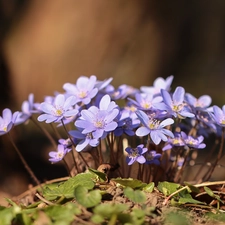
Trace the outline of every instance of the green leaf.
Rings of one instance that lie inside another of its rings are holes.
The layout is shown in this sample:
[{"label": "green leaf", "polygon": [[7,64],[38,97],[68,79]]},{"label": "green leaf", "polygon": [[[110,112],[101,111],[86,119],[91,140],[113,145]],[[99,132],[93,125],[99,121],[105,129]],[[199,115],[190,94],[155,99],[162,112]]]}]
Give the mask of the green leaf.
[{"label": "green leaf", "polygon": [[98,180],[102,182],[107,180],[107,178],[106,174],[94,169],[90,168],[89,169],[88,168],[89,172],[95,174],[97,176]]},{"label": "green leaf", "polygon": [[73,198],[74,196],[74,191],[77,186],[81,185],[89,190],[92,189],[93,189],[94,185],[93,178],[94,180],[95,176],[93,173],[80,173],[74,177],[70,178],[66,181],[63,183],[61,183],[57,186],[48,186],[48,185],[44,187],[43,195],[46,199],[51,200],[53,200],[59,197],[63,196],[66,198]]},{"label": "green leaf", "polygon": [[190,198],[180,197],[178,203],[183,204],[187,203],[198,204],[206,204],[202,202],[194,199],[191,197]]},{"label": "green leaf", "polygon": [[191,190],[189,191],[196,193],[200,193],[200,192],[199,188],[195,187],[194,185],[187,183],[189,182],[184,182],[185,185],[189,187],[188,188]]},{"label": "green leaf", "polygon": [[216,199],[222,203],[223,205],[224,203],[221,199],[219,195],[217,195],[209,188],[205,186],[204,189],[208,195]]},{"label": "green leaf", "polygon": [[96,224],[100,224],[104,222],[105,218],[104,220],[104,216],[103,218],[102,216],[97,214],[96,216],[96,214],[91,217],[91,221]]},{"label": "green leaf", "polygon": [[121,213],[129,208],[129,206],[125,204],[116,204],[105,203],[101,204],[97,206],[93,209],[93,211],[95,215],[99,215],[103,217],[104,218],[110,218],[111,216],[111,215],[115,214],[119,215],[117,214]]},{"label": "green leaf", "polygon": [[214,197],[215,195],[211,189],[205,186],[204,189],[209,196]]},{"label": "green leaf", "polygon": [[75,190],[75,197],[78,203],[82,205],[87,208],[89,208],[93,207],[97,205],[101,202],[102,196],[100,192],[100,190],[93,190],[89,192],[87,188],[82,186],[77,186]]},{"label": "green leaf", "polygon": [[163,194],[167,196],[173,193],[178,190],[181,186],[178,184],[170,182],[159,182],[157,187],[159,191],[163,193]]},{"label": "green leaf", "polygon": [[71,224],[71,223],[74,219],[74,215],[79,215],[81,212],[77,205],[73,203],[69,203],[65,205],[58,205],[50,206],[44,209],[44,211],[49,218],[51,218],[52,222],[55,222],[54,225],[57,224],[63,224],[67,225]]},{"label": "green leaf", "polygon": [[134,189],[139,189],[144,188],[147,184],[142,182],[142,181],[136,179],[128,178],[113,178],[115,179],[110,179],[113,181],[125,187],[130,187]]},{"label": "green leaf", "polygon": [[134,190],[130,187],[126,187],[124,190],[124,192],[125,196],[131,200],[132,201],[136,203],[144,203],[146,200],[146,196],[144,192],[139,190]]},{"label": "green leaf", "polygon": [[142,190],[150,193],[154,190],[154,186],[155,186],[154,182],[152,182],[148,184],[144,187],[143,188]]},{"label": "green leaf", "polygon": [[7,208],[1,209],[0,214],[0,225],[11,225],[11,222],[15,216],[14,210],[12,206],[11,208]]}]

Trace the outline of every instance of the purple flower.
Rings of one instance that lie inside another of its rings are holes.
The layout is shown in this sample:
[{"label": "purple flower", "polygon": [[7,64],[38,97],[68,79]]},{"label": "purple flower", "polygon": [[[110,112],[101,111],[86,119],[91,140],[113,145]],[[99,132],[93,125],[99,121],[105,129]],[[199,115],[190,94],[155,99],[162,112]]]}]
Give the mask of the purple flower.
[{"label": "purple flower", "polygon": [[131,86],[130,86],[123,84],[124,85],[120,85],[117,90],[115,90],[113,89],[112,93],[110,95],[113,100],[122,99],[126,98],[128,96],[133,95],[138,92],[138,90],[134,88]]},{"label": "purple flower", "polygon": [[101,138],[105,138],[108,132],[115,130],[115,128],[119,125],[114,120],[119,113],[118,107],[114,102],[110,100],[110,96],[108,95],[104,95],[106,96],[103,96],[99,104],[99,108],[95,106],[91,106],[88,110],[82,110],[81,113],[81,118],[75,122],[75,126],[83,129],[82,133],[85,134],[92,133],[94,138],[96,139]]},{"label": "purple flower", "polygon": [[67,147],[66,149],[64,145],[59,144],[57,148],[57,151],[53,151],[49,152],[49,157],[50,155],[49,161],[52,161],[50,162],[55,163],[61,161],[67,153],[68,151]]},{"label": "purple flower", "polygon": [[73,107],[75,103],[75,99],[74,96],[71,96],[67,98],[62,94],[58,94],[60,95],[57,95],[52,103],[45,102],[41,103],[40,107],[44,114],[43,114],[38,117],[38,121],[40,121],[41,122],[46,120],[46,123],[56,122],[60,122],[63,118],[74,116],[78,113],[78,110],[73,108],[72,105]]},{"label": "purple flower", "polygon": [[136,131],[136,135],[139,136],[145,136],[149,134],[153,142],[157,145],[159,144],[161,140],[166,141],[168,140],[167,136],[174,137],[173,133],[169,130],[164,128],[166,126],[170,125],[174,123],[174,120],[170,118],[168,118],[162,121],[159,121],[154,119],[150,119],[147,114],[142,111],[137,111],[136,113],[138,117],[143,125],[143,126],[138,128]]},{"label": "purple flower", "polygon": [[185,144],[182,137],[180,133],[175,133],[174,138],[168,138],[167,144],[164,146],[162,150],[164,151],[170,149],[172,149],[174,147],[180,147],[185,145]]},{"label": "purple flower", "polygon": [[90,133],[84,134],[83,135],[82,130],[73,130],[69,131],[69,134],[75,139],[75,143],[77,143],[76,148],[75,146],[76,151],[80,152],[81,151],[83,150],[89,145],[93,147],[95,147],[99,145],[99,140],[95,138],[92,137],[94,136]]},{"label": "purple flower", "polygon": [[157,152],[153,150],[146,153],[146,164],[151,164],[160,165],[160,161],[159,160],[161,156],[161,154],[157,153],[155,153]]},{"label": "purple flower", "polygon": [[131,136],[135,135],[134,129],[138,127],[140,123],[140,122],[137,118],[137,116],[133,117],[128,115],[127,110],[121,110],[119,116],[117,118],[118,127],[114,130],[114,135],[117,136],[122,136],[122,134],[127,134],[125,135]]},{"label": "purple flower", "polygon": [[103,81],[98,81],[97,79],[95,86],[95,88],[98,88],[98,90],[101,90],[105,88],[110,84],[113,79],[112,77],[110,78],[109,78]]},{"label": "purple flower", "polygon": [[36,109],[35,108],[34,100],[34,96],[31,92],[31,94],[29,94],[28,99],[29,100],[27,100],[22,103],[22,108],[21,106],[22,112],[20,112],[16,120],[16,123],[17,125],[26,121],[31,117],[33,113],[37,113],[40,112]]},{"label": "purple flower", "polygon": [[155,95],[160,94],[161,89],[163,89],[169,91],[170,87],[174,77],[172,76],[170,76],[165,79],[164,79],[161,77],[157,78],[153,83],[153,87],[143,86],[140,88],[142,92],[143,92]]},{"label": "purple flower", "polygon": [[141,110],[146,110],[157,109],[157,105],[160,103],[161,106],[162,98],[161,96],[154,97],[152,94],[141,93],[137,93],[135,96],[135,100],[129,98],[130,102],[131,102],[135,105]]},{"label": "purple flower", "polygon": [[198,98],[198,99],[192,95],[188,93],[185,96],[187,103],[191,106],[198,110],[203,110],[210,106],[210,105],[212,101],[211,97],[207,95],[204,95]]},{"label": "purple flower", "polygon": [[177,117],[177,116],[181,118],[186,117],[192,117],[196,116],[194,114],[190,112],[189,107],[188,109],[184,101],[184,99],[185,91],[183,87],[177,87],[171,98],[170,94],[165,90],[161,90],[161,93],[166,107],[165,108],[161,108],[162,110],[166,110],[172,115],[175,117]]},{"label": "purple flower", "polygon": [[58,140],[59,144],[63,145],[65,148],[69,149],[69,151],[68,152],[73,149],[70,148],[72,147],[72,143],[70,139],[71,138],[66,138],[68,139],[60,139]]},{"label": "purple flower", "polygon": [[13,113],[13,115],[10,109],[6,108],[7,109],[4,109],[2,113],[2,118],[0,115],[0,135],[3,135],[9,132],[12,128],[15,123],[17,118],[19,114],[19,112],[18,111]]},{"label": "purple flower", "polygon": [[212,114],[210,111],[210,114],[213,119],[216,123],[217,124],[222,127],[225,127],[225,105],[222,106],[222,109],[215,105],[214,107],[213,105],[213,110]]},{"label": "purple flower", "polygon": [[147,150],[148,149],[143,147],[145,146],[142,144],[139,145],[135,148],[128,147],[124,150],[128,153],[128,156],[126,158],[126,163],[127,161],[128,165],[131,165],[136,161],[142,164],[146,162],[146,160],[144,156],[143,155]]},{"label": "purple flower", "polygon": [[196,138],[193,137],[185,134],[184,132],[181,132],[181,135],[184,142],[188,147],[197,149],[201,149],[206,147],[205,143],[202,143],[204,139],[204,137],[202,136],[200,136]]},{"label": "purple flower", "polygon": [[76,97],[77,104],[79,102],[81,102],[86,105],[90,103],[91,99],[95,97],[98,91],[98,88],[95,88],[96,82],[96,76],[92,75],[90,78],[83,76],[79,77],[77,80],[76,85],[69,83],[67,83],[63,85],[63,89],[70,95],[72,95]]}]

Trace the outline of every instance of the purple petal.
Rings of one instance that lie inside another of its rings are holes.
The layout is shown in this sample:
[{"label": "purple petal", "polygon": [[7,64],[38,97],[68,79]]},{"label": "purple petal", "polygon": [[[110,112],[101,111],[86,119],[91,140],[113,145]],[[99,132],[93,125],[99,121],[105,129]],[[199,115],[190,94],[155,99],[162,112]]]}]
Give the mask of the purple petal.
[{"label": "purple petal", "polygon": [[174,93],[173,94],[173,98],[174,104],[178,105],[176,104],[182,104],[184,100],[185,91],[183,87],[177,87]]},{"label": "purple petal", "polygon": [[162,127],[164,127],[170,125],[174,123],[174,120],[170,118],[168,118],[164,120],[160,123],[161,128]]},{"label": "purple petal", "polygon": [[12,118],[12,113],[10,109],[7,108],[3,110],[2,115],[4,121],[8,123],[11,122]]},{"label": "purple petal", "polygon": [[142,156],[137,157],[137,161],[142,164],[146,162],[146,158],[145,160],[144,156],[140,155]]},{"label": "purple petal", "polygon": [[158,135],[158,132],[156,131],[152,131],[150,134],[150,136],[153,142],[157,145],[160,143],[161,139]]},{"label": "purple petal", "polygon": [[111,99],[109,95],[104,95],[101,100],[99,104],[99,109],[102,110],[107,110],[109,104]]},{"label": "purple petal", "polygon": [[141,127],[136,130],[136,135],[138,136],[142,136],[140,137],[148,135],[150,132],[151,131],[147,128],[145,127]]},{"label": "purple petal", "polygon": [[162,89],[161,90],[161,94],[163,98],[164,102],[166,105],[171,107],[173,103],[170,95],[166,90]]},{"label": "purple petal", "polygon": [[65,96],[62,94],[60,94],[56,96],[54,102],[55,106],[59,107],[63,107],[63,106],[65,102]]},{"label": "purple petal", "polygon": [[107,132],[115,130],[118,125],[117,123],[113,121],[113,122],[110,123],[105,126],[104,130]]}]

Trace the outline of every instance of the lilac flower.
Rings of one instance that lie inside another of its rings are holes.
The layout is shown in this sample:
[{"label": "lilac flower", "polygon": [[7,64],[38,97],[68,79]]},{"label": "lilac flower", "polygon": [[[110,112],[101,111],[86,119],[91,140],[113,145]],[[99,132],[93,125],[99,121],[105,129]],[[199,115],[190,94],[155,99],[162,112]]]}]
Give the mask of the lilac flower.
[{"label": "lilac flower", "polygon": [[136,118],[129,117],[123,116],[128,114],[124,111],[121,111],[119,115],[118,122],[117,120],[118,126],[114,131],[115,136],[121,136],[123,134],[128,134],[126,135],[131,136],[135,135],[134,129],[138,127],[140,123],[136,116]]},{"label": "lilac flower", "polygon": [[174,77],[172,76],[170,76],[165,79],[164,79],[161,77],[157,78],[154,82],[152,87],[144,86],[143,86],[140,88],[142,92],[148,93],[151,94],[156,95],[160,94],[161,89],[163,89],[169,91],[170,87]]},{"label": "lilac flower", "polygon": [[170,118],[168,118],[162,121],[159,121],[154,119],[150,119],[147,115],[147,114],[142,111],[137,111],[136,113],[138,117],[143,125],[143,126],[138,128],[136,131],[136,135],[139,136],[145,136],[149,134],[153,142],[157,145],[159,144],[161,140],[166,141],[168,140],[167,136],[174,137],[173,133],[169,130],[164,128],[166,126],[170,125],[174,123],[174,120]]},{"label": "lilac flower", "polygon": [[103,81],[98,81],[97,79],[95,86],[95,88],[98,88],[98,90],[101,90],[105,88],[110,84],[113,79],[112,77],[110,78],[109,78]]},{"label": "lilac flower", "polygon": [[141,110],[146,110],[157,109],[157,105],[162,102],[162,97],[160,96],[155,97],[151,94],[141,93],[137,93],[135,96],[135,100],[129,98],[129,101],[133,103],[135,105]]},{"label": "lilac flower", "polygon": [[89,145],[93,147],[95,147],[99,145],[99,140],[95,138],[92,137],[94,136],[90,133],[84,134],[83,135],[82,130],[72,130],[68,132],[70,133],[69,134],[77,141],[74,142],[78,144],[76,146],[75,148],[77,152],[79,152],[83,150]]},{"label": "lilac flower", "polygon": [[13,115],[10,109],[6,108],[7,109],[4,109],[2,113],[2,118],[0,115],[0,135],[3,135],[9,132],[12,128],[15,123],[17,118],[19,114],[19,112],[18,111],[13,113]]},{"label": "lilac flower", "polygon": [[131,86],[130,86],[123,84],[124,85],[120,85],[117,89],[112,91],[110,95],[113,100],[122,99],[126,98],[128,96],[133,95],[138,92],[138,90],[134,88]]},{"label": "lilac flower", "polygon": [[67,83],[63,85],[63,89],[70,95],[72,95],[76,97],[77,104],[79,102],[81,102],[86,105],[90,103],[91,99],[95,97],[98,91],[98,88],[95,88],[96,82],[96,76],[92,75],[90,78],[83,76],[79,77],[77,80],[76,85],[69,83]]},{"label": "lilac flower", "polygon": [[75,122],[75,126],[83,129],[82,133],[85,134],[92,133],[94,138],[98,139],[99,138],[105,138],[108,132],[115,130],[115,129],[118,125],[114,120],[118,114],[119,112],[118,107],[114,102],[110,100],[110,96],[108,95],[104,95],[106,96],[103,96],[99,104],[99,108],[95,106],[91,106],[88,110],[82,110],[81,113],[81,118]]},{"label": "lilac flower", "polygon": [[211,113],[210,114],[213,119],[216,123],[217,124],[222,127],[225,127],[225,105],[222,106],[222,109],[215,105],[214,107],[213,105],[213,112]]},{"label": "lilac flower", "polygon": [[70,138],[64,139],[62,139],[62,138],[58,140],[59,144],[63,145],[65,148],[70,149],[71,149],[72,145]]},{"label": "lilac flower", "polygon": [[159,160],[161,156],[161,154],[157,153],[155,153],[157,152],[153,150],[146,153],[146,164],[151,164],[160,165],[160,161]]},{"label": "lilac flower", "polygon": [[210,105],[212,101],[211,97],[207,95],[204,95],[198,98],[198,99],[192,95],[188,93],[185,96],[187,103],[191,106],[198,110],[203,110],[210,106]]},{"label": "lilac flower", "polygon": [[180,133],[175,133],[174,138],[168,138],[167,144],[164,146],[162,150],[164,151],[170,149],[172,149],[174,147],[180,147],[185,145],[185,144],[182,137]]},{"label": "lilac flower", "polygon": [[64,145],[59,144],[57,148],[57,151],[53,151],[49,152],[49,157],[50,155],[49,161],[52,161],[50,162],[55,163],[61,161],[67,153],[68,151],[67,147],[66,149]]},{"label": "lilac flower", "polygon": [[74,109],[71,107],[75,104],[75,100],[74,96],[71,96],[66,99],[64,95],[62,94],[60,94],[56,96],[53,103],[52,104],[47,102],[45,102],[41,103],[40,107],[44,114],[43,114],[38,117],[38,121],[42,122],[42,121],[46,120],[46,123],[56,122],[60,122],[62,119],[67,117],[74,116],[78,113],[78,109]]},{"label": "lilac flower", "polygon": [[190,112],[189,107],[188,109],[185,103],[184,104],[184,99],[185,91],[183,87],[177,87],[171,98],[170,94],[165,90],[161,90],[161,93],[166,107],[165,108],[161,108],[162,110],[166,110],[172,115],[175,117],[177,117],[177,116],[181,118],[186,117],[192,117],[196,116],[194,114]]},{"label": "lilac flower", "polygon": [[135,148],[128,147],[124,150],[128,153],[128,156],[126,158],[126,163],[127,161],[128,165],[131,165],[136,161],[142,164],[146,162],[146,160],[144,156],[143,155],[148,149],[143,147],[145,146],[142,144],[141,144],[139,145]]},{"label": "lilac flower", "polygon": [[16,120],[16,123],[17,125],[22,123],[26,121],[31,117],[33,113],[37,113],[39,112],[36,108],[35,110],[34,100],[34,96],[31,92],[31,94],[29,94],[28,99],[29,100],[27,100],[22,103],[22,108],[21,106],[22,112],[20,112]]},{"label": "lilac flower", "polygon": [[200,137],[195,138],[191,136],[186,135],[184,132],[181,132],[181,135],[184,142],[188,147],[197,149],[201,149],[206,147],[205,143],[202,143],[204,139],[204,137],[202,136],[198,136]]}]

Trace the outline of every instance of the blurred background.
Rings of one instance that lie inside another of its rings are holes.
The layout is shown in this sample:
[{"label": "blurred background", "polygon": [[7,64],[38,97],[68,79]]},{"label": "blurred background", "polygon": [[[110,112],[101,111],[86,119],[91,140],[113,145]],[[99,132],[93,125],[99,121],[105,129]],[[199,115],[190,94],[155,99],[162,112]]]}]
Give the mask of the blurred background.
[{"label": "blurred background", "polygon": [[[158,77],[167,77],[174,74],[172,89],[179,85],[184,87],[186,91],[198,97],[204,94],[210,95],[213,99],[213,103],[222,106],[225,102],[225,92],[224,88],[225,72],[225,1],[217,0],[212,1],[178,0],[170,1],[136,0],[116,0],[112,1],[98,0],[66,0],[0,0],[0,110],[8,107],[14,110],[20,110],[21,104],[27,98],[29,93],[34,93],[36,101],[42,101],[45,95],[52,95],[54,91],[62,91],[62,85],[66,82],[75,83],[77,78],[81,75],[89,76],[93,74],[100,80],[111,77],[115,86],[125,83],[138,88],[143,85],[150,85]],[[30,179],[5,137],[0,137],[0,190],[7,196],[17,195],[26,189]],[[42,142],[42,138],[37,135],[32,135],[32,128],[19,128],[19,134],[15,133],[14,137],[23,148],[23,153],[34,171],[41,180],[58,177],[66,173],[57,165],[52,166],[45,158],[43,162]]]}]

